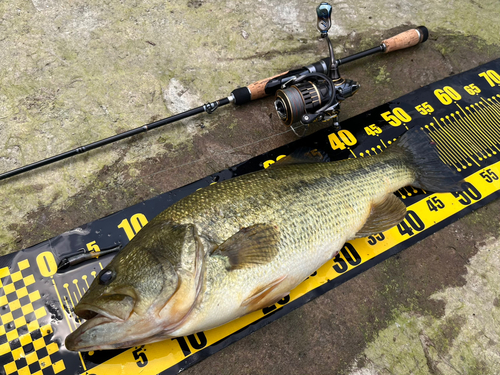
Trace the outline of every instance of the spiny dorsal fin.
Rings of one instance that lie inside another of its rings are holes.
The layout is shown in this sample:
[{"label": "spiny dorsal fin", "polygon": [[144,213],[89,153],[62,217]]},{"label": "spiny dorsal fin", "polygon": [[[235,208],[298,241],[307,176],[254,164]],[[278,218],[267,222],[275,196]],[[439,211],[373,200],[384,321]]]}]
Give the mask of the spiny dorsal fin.
[{"label": "spiny dorsal fin", "polygon": [[230,262],[231,270],[269,263],[278,253],[279,230],[277,226],[270,224],[256,224],[249,227],[243,228],[220,245],[218,249],[214,251],[213,255],[218,255],[227,256]]},{"label": "spiny dorsal fin", "polygon": [[330,160],[327,154],[322,151],[305,147],[303,147],[296,150],[289,155],[279,160],[268,168],[276,168],[291,164],[312,163],[329,162]]},{"label": "spiny dorsal fin", "polygon": [[371,213],[365,224],[355,236],[357,238],[365,237],[373,234],[383,232],[393,227],[402,221],[406,214],[406,207],[402,201],[390,192],[382,201],[377,204],[372,205]]}]

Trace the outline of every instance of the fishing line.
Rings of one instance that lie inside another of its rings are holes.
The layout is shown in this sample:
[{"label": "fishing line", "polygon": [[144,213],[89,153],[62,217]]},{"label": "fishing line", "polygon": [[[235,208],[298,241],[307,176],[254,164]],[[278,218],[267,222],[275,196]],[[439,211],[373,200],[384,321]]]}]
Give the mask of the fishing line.
[{"label": "fishing line", "polygon": [[[206,156],[198,159],[168,168],[162,169],[144,176],[138,177],[132,181],[129,181],[121,183],[117,183],[117,185],[124,186],[131,185],[137,181],[176,169],[194,164],[205,161],[212,161],[216,160],[211,157]],[[219,155],[228,154],[235,150],[254,145],[266,140],[273,138],[292,132],[292,128],[288,128],[288,129],[282,132],[274,134],[246,144],[234,147],[230,149],[214,153],[214,155]],[[307,125],[301,125],[297,127],[304,127]]]}]

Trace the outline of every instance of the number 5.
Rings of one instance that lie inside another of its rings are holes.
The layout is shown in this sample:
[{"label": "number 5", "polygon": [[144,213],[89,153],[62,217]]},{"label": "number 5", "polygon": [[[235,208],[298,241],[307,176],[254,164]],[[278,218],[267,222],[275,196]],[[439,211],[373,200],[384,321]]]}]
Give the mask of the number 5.
[{"label": "number 5", "polygon": [[134,358],[138,367],[144,367],[148,364],[148,360],[146,354],[143,352],[147,349],[144,349],[144,345],[142,345],[132,352]]}]

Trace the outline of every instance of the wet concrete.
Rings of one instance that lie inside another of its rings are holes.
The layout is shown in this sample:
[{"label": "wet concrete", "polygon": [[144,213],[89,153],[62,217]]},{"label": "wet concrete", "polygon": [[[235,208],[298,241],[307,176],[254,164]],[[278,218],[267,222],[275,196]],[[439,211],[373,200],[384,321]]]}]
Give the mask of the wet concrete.
[{"label": "wet concrete", "polygon": [[[6,1],[1,4],[0,44],[3,54],[0,65],[0,168],[5,171],[146,123],[227,95],[234,88],[326,56],[326,47],[316,36],[314,2],[229,2],[225,5],[210,1],[165,3],[151,2],[117,5],[92,2],[65,4],[54,1],[33,1],[16,4]],[[257,374],[281,371],[293,374],[399,374],[498,373],[498,362],[493,354],[479,359],[470,348],[487,336],[490,350],[499,352],[496,328],[490,323],[498,318],[498,295],[491,300],[491,317],[472,324],[468,315],[446,313],[454,288],[463,288],[466,295],[471,263],[487,281],[494,270],[478,261],[500,236],[498,202],[494,202],[405,251],[187,370],[186,374]],[[6,253],[25,248],[73,228],[192,181],[294,140],[295,136],[279,122],[269,98],[241,107],[224,107],[211,116],[199,116],[0,183],[0,204],[3,214],[0,232],[0,252]],[[374,56],[342,67],[342,74],[363,84],[360,92],[343,104],[341,118],[348,118],[427,84],[500,57],[500,43],[494,2],[453,2],[448,8],[427,3],[337,3],[331,37],[340,57],[377,45],[381,40],[415,25],[426,24],[432,32],[427,43],[398,53]],[[490,299],[489,288],[480,289],[478,299],[466,302],[471,306],[481,303],[481,292]],[[397,333],[403,322],[409,322],[404,331]]]}]

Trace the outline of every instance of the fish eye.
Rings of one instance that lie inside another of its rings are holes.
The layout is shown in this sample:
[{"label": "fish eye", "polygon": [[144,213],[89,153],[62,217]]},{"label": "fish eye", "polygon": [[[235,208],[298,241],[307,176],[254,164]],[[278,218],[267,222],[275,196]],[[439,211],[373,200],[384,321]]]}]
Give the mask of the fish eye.
[{"label": "fish eye", "polygon": [[98,281],[100,285],[106,285],[110,283],[115,277],[115,273],[112,270],[108,269],[104,269],[99,273],[98,277]]}]

